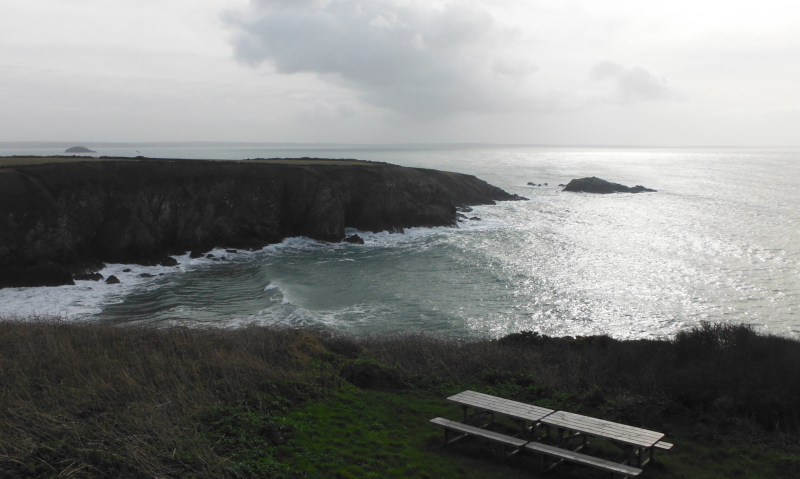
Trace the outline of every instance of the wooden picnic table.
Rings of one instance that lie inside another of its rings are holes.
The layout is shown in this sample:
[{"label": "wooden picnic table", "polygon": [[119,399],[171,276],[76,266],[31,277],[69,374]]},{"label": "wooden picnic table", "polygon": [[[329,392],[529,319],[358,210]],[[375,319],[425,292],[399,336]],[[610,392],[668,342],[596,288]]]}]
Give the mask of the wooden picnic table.
[{"label": "wooden picnic table", "polygon": [[663,438],[664,434],[595,418],[562,411],[558,411],[543,417],[540,421],[543,425],[555,427],[562,431],[573,431],[580,435],[602,438],[622,446],[628,453],[628,462],[632,467],[635,461],[637,467],[642,467],[648,461],[642,461],[643,452],[648,449],[652,452],[652,448]]},{"label": "wooden picnic table", "polygon": [[531,427],[535,430],[537,424],[544,417],[553,413],[553,410],[537,406],[522,403],[477,392],[468,390],[447,398],[448,401],[458,404],[462,407],[462,419],[465,423],[471,415],[467,414],[468,407],[476,410],[476,414],[487,412],[492,415],[492,422],[495,414],[500,414],[513,420],[519,424],[521,433],[526,430],[526,421],[531,422]]},{"label": "wooden picnic table", "polygon": [[[503,458],[517,452],[522,448],[541,455],[541,471],[549,470],[565,461],[586,465],[624,477],[637,476],[641,473],[641,468],[650,460],[642,461],[645,450],[649,449],[652,460],[654,447],[667,450],[673,446],[661,440],[665,434],[563,411],[558,411],[467,390],[446,399],[462,407],[462,423],[440,418],[433,419],[430,423],[445,429],[445,445],[467,436],[472,435],[500,444],[503,451]],[[620,447],[628,453],[628,458],[621,464],[579,453],[587,443],[587,437],[596,437],[606,439]],[[507,436],[484,429],[495,421],[495,414],[502,415],[520,424],[520,432],[514,436]],[[467,418],[491,414],[491,422],[478,427],[466,425]],[[540,441],[549,436],[550,426],[559,430],[558,446],[546,445]],[[533,432],[533,437],[519,442],[514,438],[526,432]],[[583,443],[577,447],[568,446],[570,441],[580,437]],[[545,467],[545,456],[557,459],[550,467]],[[447,433],[451,430],[462,435],[450,441]],[[538,430],[541,425],[548,428],[544,436],[539,437]],[[513,448],[509,454],[505,453],[506,447]],[[475,412],[468,415],[468,408],[473,408]],[[565,431],[571,434],[564,438]],[[527,428],[527,421],[532,425]]]}]

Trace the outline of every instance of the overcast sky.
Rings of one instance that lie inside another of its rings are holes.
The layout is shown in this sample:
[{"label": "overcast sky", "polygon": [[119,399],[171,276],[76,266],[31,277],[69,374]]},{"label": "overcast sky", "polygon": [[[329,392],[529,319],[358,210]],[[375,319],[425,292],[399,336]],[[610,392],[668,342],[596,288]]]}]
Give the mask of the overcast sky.
[{"label": "overcast sky", "polygon": [[371,143],[478,142],[582,145],[800,145],[800,2],[793,0],[728,1],[704,0],[489,0],[483,1],[389,0],[0,0],[0,141],[88,140],[93,141],[243,141]]}]

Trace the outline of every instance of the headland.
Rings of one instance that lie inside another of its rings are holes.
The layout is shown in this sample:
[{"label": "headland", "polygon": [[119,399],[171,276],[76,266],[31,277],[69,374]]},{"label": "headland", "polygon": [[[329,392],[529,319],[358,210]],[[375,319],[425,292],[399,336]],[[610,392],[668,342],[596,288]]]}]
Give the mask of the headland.
[{"label": "headland", "polygon": [[457,226],[457,207],[520,199],[471,175],[347,159],[261,159],[241,161],[90,157],[75,156],[71,157],[0,157],[0,287],[72,284],[72,277],[96,271],[105,262],[151,264],[162,262],[169,255],[208,250],[215,247],[258,248],[298,235],[332,243],[344,240],[346,227],[367,231],[399,231],[411,227]]}]

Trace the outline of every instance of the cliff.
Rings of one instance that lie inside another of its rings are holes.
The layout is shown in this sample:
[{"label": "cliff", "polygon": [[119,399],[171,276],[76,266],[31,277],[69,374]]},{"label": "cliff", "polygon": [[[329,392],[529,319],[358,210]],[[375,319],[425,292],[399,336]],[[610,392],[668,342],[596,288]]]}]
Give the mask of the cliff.
[{"label": "cliff", "polygon": [[455,226],[457,205],[489,204],[497,200],[520,199],[469,175],[356,161],[226,161],[114,159],[37,164],[42,160],[0,168],[0,287],[71,284],[72,276],[96,269],[100,262],[153,264],[168,255],[222,246],[240,248],[259,247],[298,235],[326,241],[342,241],[346,226],[368,231],[397,231],[407,227]]}]

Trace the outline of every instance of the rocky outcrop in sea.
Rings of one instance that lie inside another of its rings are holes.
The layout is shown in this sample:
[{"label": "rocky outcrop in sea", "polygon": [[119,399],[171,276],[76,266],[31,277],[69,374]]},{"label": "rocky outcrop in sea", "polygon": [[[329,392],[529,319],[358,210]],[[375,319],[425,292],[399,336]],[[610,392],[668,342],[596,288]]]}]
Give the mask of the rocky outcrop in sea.
[{"label": "rocky outcrop in sea", "polygon": [[587,178],[574,179],[569,182],[562,191],[571,192],[581,192],[603,194],[607,194],[621,192],[629,193],[652,192],[657,191],[640,185],[633,187],[628,187],[622,184],[614,183],[595,177],[585,177]]}]

